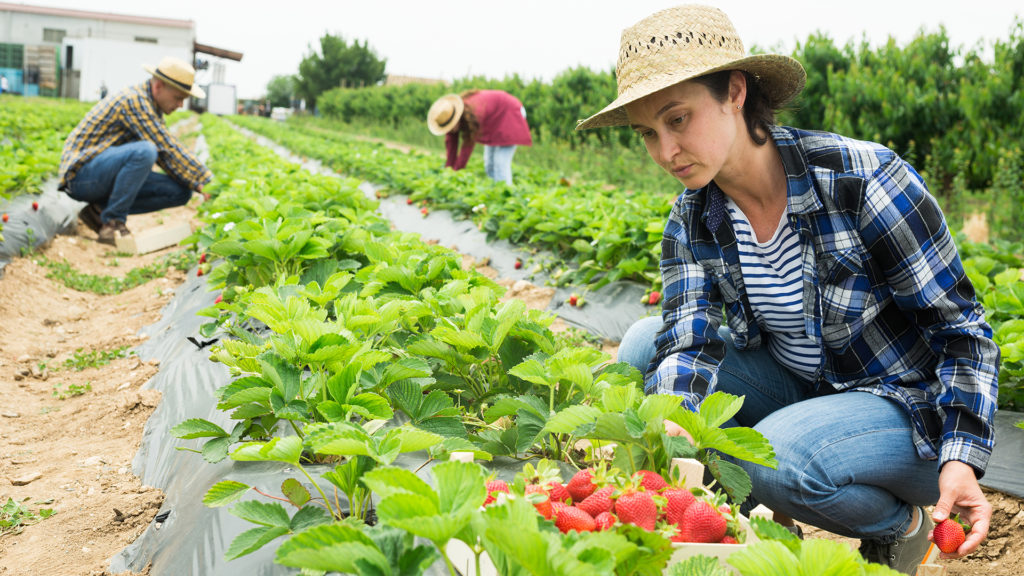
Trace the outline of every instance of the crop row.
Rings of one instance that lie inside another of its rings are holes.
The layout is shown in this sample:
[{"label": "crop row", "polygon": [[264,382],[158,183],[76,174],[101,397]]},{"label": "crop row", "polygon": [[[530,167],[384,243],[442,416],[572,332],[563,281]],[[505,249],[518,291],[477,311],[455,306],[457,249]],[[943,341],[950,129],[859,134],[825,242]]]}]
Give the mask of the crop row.
[{"label": "crop row", "polygon": [[[520,492],[482,510],[488,469],[476,463],[445,462],[453,452],[469,452],[480,462],[511,458],[549,461],[541,468],[556,471],[591,465],[608,447],[616,446],[607,464],[630,475],[643,468],[667,475],[672,458],[696,457],[708,464],[721,489],[736,502],[744,500],[751,486],[742,468],[718,457],[725,453],[773,466],[772,448],[752,429],[718,429],[738,409],[742,399],[720,394],[709,397],[698,414],[685,411],[674,396],[644,395],[639,372],[597,350],[560,342],[547,327],[552,318],[515,300],[501,300],[503,289],[482,275],[462,268],[458,254],[396,231],[373,212],[377,203],[360,193],[357,180],[312,174],[253,144],[218,118],[204,117],[204,134],[210,146],[214,200],[203,205],[205,226],[191,239],[202,254],[198,270],[220,294],[217,304],[201,313],[212,318],[202,332],[225,335],[210,357],[228,367],[233,380],[215,393],[218,408],[230,414],[230,430],[197,418],[180,423],[172,433],[185,440],[204,439],[196,449],[207,460],[287,462],[301,476],[284,481],[277,502],[246,499],[252,488],[235,481],[220,481],[203,498],[207,506],[235,505],[230,511],[256,525],[233,542],[226,555],[234,559],[283,536],[276,561],[312,571],[421,574],[436,559],[451,567],[448,545],[461,540],[479,560],[484,551],[516,574],[559,557],[551,573],[623,574],[660,572],[672,554],[669,537],[628,525],[598,533],[563,532],[539,515]],[[690,431],[695,443],[664,434],[666,418]],[[434,488],[418,479],[415,469],[430,464]],[[414,535],[430,541],[433,547],[413,546]],[[365,523],[374,507],[377,523]]]},{"label": "crop row", "polygon": [[[571,182],[544,170],[517,171],[515,187],[493,182],[482,175],[482,171],[466,170],[455,172],[445,169],[438,157],[413,151],[406,152],[346,137],[336,132],[280,124],[262,118],[236,117],[233,121],[271,139],[298,154],[319,160],[336,171],[362,178],[383,186],[388,192],[408,195],[411,202],[424,202],[432,208],[449,210],[460,217],[472,219],[487,235],[549,252],[557,260],[545,263],[558,282],[596,288],[616,280],[631,279],[657,288],[661,283],[658,269],[660,238],[674,197],[619,190],[600,183]],[[570,269],[561,269],[565,262],[571,263]]]},{"label": "crop row", "polygon": [[57,171],[65,138],[82,117],[89,105],[78,102],[39,98],[24,98],[4,97],[0,106],[0,198],[8,198],[21,194],[39,192],[43,181]]}]

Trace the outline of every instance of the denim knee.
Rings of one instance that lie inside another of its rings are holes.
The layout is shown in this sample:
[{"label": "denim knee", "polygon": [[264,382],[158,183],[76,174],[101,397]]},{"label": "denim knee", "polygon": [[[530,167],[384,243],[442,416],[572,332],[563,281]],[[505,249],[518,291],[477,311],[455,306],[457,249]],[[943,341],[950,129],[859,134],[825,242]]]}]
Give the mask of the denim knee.
[{"label": "denim knee", "polygon": [[644,373],[656,354],[655,338],[662,325],[662,319],[659,315],[643,318],[632,324],[623,337],[618,348],[618,361],[627,363]]},{"label": "denim knee", "polygon": [[146,140],[140,140],[127,146],[131,146],[132,158],[134,159],[151,165],[155,163],[158,157],[158,147],[153,143]]}]

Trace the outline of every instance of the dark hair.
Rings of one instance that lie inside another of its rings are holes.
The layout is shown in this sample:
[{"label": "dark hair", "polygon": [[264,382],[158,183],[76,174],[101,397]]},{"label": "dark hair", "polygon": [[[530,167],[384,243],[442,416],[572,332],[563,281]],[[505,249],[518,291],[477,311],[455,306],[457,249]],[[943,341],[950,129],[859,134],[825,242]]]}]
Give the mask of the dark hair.
[{"label": "dark hair", "polygon": [[[746,79],[747,91],[746,97],[743,107],[743,114],[749,135],[756,144],[761,145],[767,142],[770,126],[775,124],[775,114],[776,110],[769,98],[761,89],[759,83],[753,75],[745,71],[740,71]],[[714,98],[720,102],[725,102],[729,96],[729,81],[732,70],[724,70],[695,78],[691,80],[707,87]]]},{"label": "dark hair", "polygon": [[[468,103],[464,103],[464,110],[457,129],[469,138],[474,139],[480,128],[479,120]],[[465,101],[466,98],[479,92],[479,90],[466,90],[459,95]]]}]

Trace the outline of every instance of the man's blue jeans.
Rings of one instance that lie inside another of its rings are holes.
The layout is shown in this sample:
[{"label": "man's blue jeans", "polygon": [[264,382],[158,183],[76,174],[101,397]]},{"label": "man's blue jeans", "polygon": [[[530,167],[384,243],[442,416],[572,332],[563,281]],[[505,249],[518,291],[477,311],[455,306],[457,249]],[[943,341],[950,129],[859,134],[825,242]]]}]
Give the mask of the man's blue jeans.
[{"label": "man's blue jeans", "polygon": [[484,158],[485,170],[487,174],[492,180],[506,183],[512,186],[513,180],[511,166],[512,160],[517,146],[488,146],[484,145]]},{"label": "man's blue jeans", "polygon": [[151,171],[157,159],[157,148],[153,143],[143,140],[109,148],[98,155],[82,166],[69,184],[67,193],[72,199],[104,206],[100,217],[104,223],[115,220],[126,222],[128,214],[140,214],[186,204],[191,197],[192,191],[169,176]]},{"label": "man's blue jeans", "polygon": [[[715,390],[745,397],[742,409],[727,425],[751,426],[765,436],[774,448],[779,468],[773,469],[737,461],[752,477],[754,499],[793,518],[843,536],[891,541],[910,528],[912,506],[934,504],[939,497],[937,463],[919,458],[912,439],[912,425],[907,414],[895,403],[867,392],[820,392],[775,361],[766,346],[754,351],[739,351],[733,346],[727,327],[719,331],[727,343]],[[662,325],[661,317],[650,317],[633,324],[622,339],[618,358],[645,372],[655,353],[655,336]]]}]

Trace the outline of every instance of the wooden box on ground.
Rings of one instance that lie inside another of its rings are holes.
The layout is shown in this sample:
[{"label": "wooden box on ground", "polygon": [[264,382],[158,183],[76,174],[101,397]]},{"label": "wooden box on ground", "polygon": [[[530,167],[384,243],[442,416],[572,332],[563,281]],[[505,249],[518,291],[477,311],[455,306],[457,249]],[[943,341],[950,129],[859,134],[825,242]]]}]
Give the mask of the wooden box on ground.
[{"label": "wooden box on ground", "polygon": [[177,222],[137,231],[128,237],[116,237],[116,248],[118,252],[137,254],[145,254],[176,245],[192,233],[191,227],[188,222]]}]

